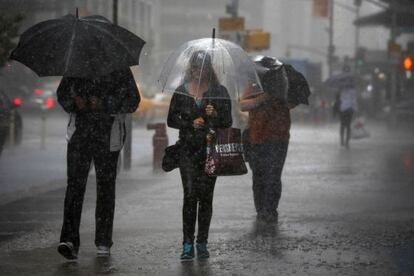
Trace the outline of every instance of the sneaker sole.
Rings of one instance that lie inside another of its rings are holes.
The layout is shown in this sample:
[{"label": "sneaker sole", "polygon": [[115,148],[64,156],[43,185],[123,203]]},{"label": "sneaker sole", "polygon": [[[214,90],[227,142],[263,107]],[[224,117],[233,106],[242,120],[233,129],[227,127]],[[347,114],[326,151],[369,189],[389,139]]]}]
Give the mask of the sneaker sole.
[{"label": "sneaker sole", "polygon": [[181,262],[185,262],[194,261],[194,257],[190,258],[180,259]]},{"label": "sneaker sole", "polygon": [[110,255],[110,253],[97,253],[97,257],[109,257]]},{"label": "sneaker sole", "polygon": [[69,260],[73,261],[77,260],[77,256],[73,255],[72,250],[66,245],[59,245],[58,248],[58,252],[64,257]]}]

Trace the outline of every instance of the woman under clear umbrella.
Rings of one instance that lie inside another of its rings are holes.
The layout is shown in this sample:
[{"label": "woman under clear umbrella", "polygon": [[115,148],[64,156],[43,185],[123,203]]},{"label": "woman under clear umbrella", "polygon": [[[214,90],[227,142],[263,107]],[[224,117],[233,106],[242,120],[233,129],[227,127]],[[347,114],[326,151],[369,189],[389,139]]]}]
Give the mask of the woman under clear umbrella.
[{"label": "woman under clear umbrella", "polygon": [[219,81],[212,65],[212,56],[204,50],[192,52],[181,84],[176,88],[170,104],[168,119],[168,127],[179,129],[179,143],[182,145],[179,166],[184,194],[183,211],[183,251],[181,255],[181,260],[192,260],[194,256],[195,225],[198,219],[198,231],[196,241],[197,257],[201,259],[210,257],[207,246],[210,223],[212,215],[212,202],[216,177],[205,174],[206,149],[207,143],[206,138],[211,130],[217,128],[227,128],[232,125],[231,102],[227,89]]}]

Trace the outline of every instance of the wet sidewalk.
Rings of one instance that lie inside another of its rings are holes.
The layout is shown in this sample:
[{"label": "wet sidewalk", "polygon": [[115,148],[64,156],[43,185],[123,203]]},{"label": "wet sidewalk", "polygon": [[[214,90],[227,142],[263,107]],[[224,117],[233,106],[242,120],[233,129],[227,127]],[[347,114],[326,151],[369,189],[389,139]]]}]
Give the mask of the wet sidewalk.
[{"label": "wet sidewalk", "polygon": [[178,260],[181,249],[181,220],[182,190],[177,169],[167,174],[152,174],[151,159],[141,159],[136,161],[131,172],[120,175],[117,187],[117,200],[114,233],[114,244],[111,258],[96,258],[94,243],[94,212],[95,190],[94,178],[89,179],[81,229],[81,247],[78,263],[68,263],[55,252],[61,225],[64,187],[33,197],[26,198],[0,206],[0,224],[3,232],[15,229],[23,230],[21,234],[4,238],[0,243],[0,274],[5,275],[98,275],[102,274],[125,275],[411,275],[414,246],[414,205],[412,198],[414,191],[414,170],[412,161],[414,154],[414,141],[410,135],[394,133],[387,136],[387,130],[379,126],[371,129],[372,135],[368,140],[352,141],[350,150],[338,147],[337,125],[319,126],[294,126],[283,178],[283,192],[280,208],[280,219],[277,225],[264,225],[256,223],[251,191],[251,175],[232,177],[220,177],[216,184],[213,216],[210,233],[209,243],[211,258],[205,262],[196,261],[183,264]]}]

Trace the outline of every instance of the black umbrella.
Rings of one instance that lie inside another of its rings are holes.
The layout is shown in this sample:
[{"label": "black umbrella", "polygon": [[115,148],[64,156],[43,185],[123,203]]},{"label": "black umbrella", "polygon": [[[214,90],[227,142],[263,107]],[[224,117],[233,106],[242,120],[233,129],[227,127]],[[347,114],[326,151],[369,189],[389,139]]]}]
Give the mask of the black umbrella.
[{"label": "black umbrella", "polygon": [[299,104],[308,104],[308,98],[310,95],[310,91],[309,86],[304,76],[290,65],[288,64],[284,64],[275,58],[267,56],[260,56],[253,56],[252,59],[256,65],[256,69],[265,92],[272,94],[279,99],[296,105]]},{"label": "black umbrella", "polygon": [[131,32],[119,26],[112,24],[107,18],[100,16],[91,16],[79,18],[69,14],[63,17],[38,23],[30,28],[22,34],[18,45],[13,51],[10,58],[18,61],[26,65],[34,71],[40,76],[47,76],[90,77],[105,75],[113,71],[138,64],[141,50],[145,42],[140,38]]}]

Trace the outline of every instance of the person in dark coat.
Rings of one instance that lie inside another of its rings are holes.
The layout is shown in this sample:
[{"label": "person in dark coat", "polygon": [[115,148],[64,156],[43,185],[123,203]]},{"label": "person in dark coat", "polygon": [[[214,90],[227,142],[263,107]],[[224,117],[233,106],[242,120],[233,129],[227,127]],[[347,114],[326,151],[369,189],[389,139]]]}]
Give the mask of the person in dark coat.
[{"label": "person in dark coat", "polygon": [[288,79],[287,69],[281,64],[275,64],[279,67],[274,70],[270,70],[265,74],[259,74],[260,79],[264,89],[264,93],[257,95],[244,94],[240,102],[240,110],[249,112],[247,133],[245,138],[249,141],[248,152],[248,159],[249,165],[252,171],[253,185],[253,197],[258,221],[262,222],[271,223],[276,222],[278,218],[278,207],[282,191],[281,175],[287,154],[290,136],[290,128],[291,124],[290,109],[294,108],[298,103],[294,96],[299,94],[292,91],[288,94],[289,90],[294,88],[290,83]]},{"label": "person in dark coat", "polygon": [[135,111],[140,101],[139,92],[131,71],[128,67],[127,69],[116,71],[106,76],[89,79],[63,77],[57,91],[58,101],[65,111],[70,114],[67,137],[68,142],[67,155],[67,186],[64,205],[64,217],[58,252],[68,259],[76,259],[80,244],[79,229],[84,196],[88,175],[92,162],[94,163],[97,181],[97,196],[95,217],[96,221],[95,243],[97,247],[97,254],[105,256],[110,254],[110,248],[113,244],[112,236],[115,201],[115,187],[118,158],[126,136],[125,121],[126,115]]},{"label": "person in dark coat", "polygon": [[197,255],[200,259],[209,257],[207,246],[210,223],[212,215],[212,207],[213,195],[216,177],[208,176],[205,172],[206,150],[207,144],[206,139],[210,129],[219,128],[226,128],[232,126],[231,104],[227,90],[224,86],[220,85],[211,64],[211,57],[203,51],[193,53],[190,59],[190,64],[183,84],[178,87],[171,100],[167,122],[169,127],[179,129],[179,143],[182,145],[179,166],[184,193],[182,214],[183,218],[183,250],[181,260],[190,260],[194,258],[194,240],[195,226],[198,218],[198,232],[196,241]]}]

